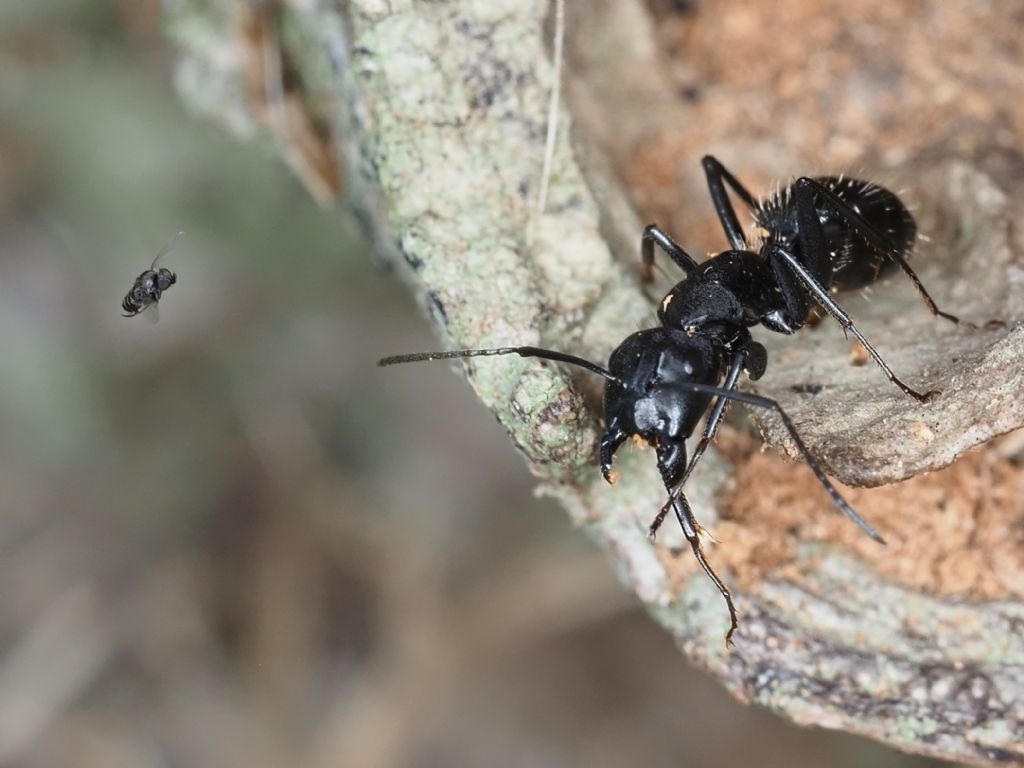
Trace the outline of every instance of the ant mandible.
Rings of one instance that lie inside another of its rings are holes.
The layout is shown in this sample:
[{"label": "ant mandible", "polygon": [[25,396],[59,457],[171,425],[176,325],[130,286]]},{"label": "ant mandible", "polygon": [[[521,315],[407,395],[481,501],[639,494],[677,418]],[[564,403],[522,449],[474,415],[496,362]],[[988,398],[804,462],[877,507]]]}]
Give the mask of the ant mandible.
[{"label": "ant mandible", "polygon": [[[885,541],[843,498],[805,446],[789,416],[776,400],[735,390],[741,371],[754,381],[766,372],[767,352],[747,330],[758,323],[775,332],[791,334],[806,324],[816,304],[857,338],[892,383],[918,402],[927,402],[937,391],[919,392],[900,381],[829,293],[864,287],[877,279],[887,265],[897,264],[913,282],[931,313],[960,324],[960,319],[939,309],[906,261],[916,239],[916,223],[898,196],[877,184],[844,177],[802,178],[763,199],[757,199],[715,158],[707,155],[702,162],[713,204],[731,248],[699,264],[660,227],[650,224],[642,235],[642,279],[648,283],[652,278],[655,244],[687,275],[661,300],[657,315],[662,326],[630,334],[610,355],[607,368],[574,355],[531,346],[523,346],[400,355],[379,360],[381,366],[417,361],[515,354],[575,365],[605,379],[604,410],[606,429],[599,446],[602,476],[611,484],[613,455],[629,436],[637,436],[654,447],[668,499],[648,529],[652,538],[671,507],[698,562],[726,601],[731,623],[725,639],[728,647],[739,622],[731,594],[705,558],[699,537],[702,530],[682,490],[686,480],[714,437],[730,400],[777,412],[795,446],[839,510],[879,544]],[[726,184],[750,210],[761,236],[757,252],[751,249],[729,197]],[[702,436],[688,463],[685,444],[707,409],[711,409]]]}]

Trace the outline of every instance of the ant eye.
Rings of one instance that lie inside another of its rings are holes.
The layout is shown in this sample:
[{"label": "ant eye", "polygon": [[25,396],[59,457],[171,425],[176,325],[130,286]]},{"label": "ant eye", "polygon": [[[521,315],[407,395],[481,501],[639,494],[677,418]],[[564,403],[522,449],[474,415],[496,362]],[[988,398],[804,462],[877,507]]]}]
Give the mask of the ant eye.
[{"label": "ant eye", "polygon": [[655,388],[681,381],[703,380],[706,376],[706,366],[700,350],[690,347],[676,347],[662,350],[657,364],[647,380],[648,388]]},{"label": "ant eye", "polygon": [[702,369],[702,363],[701,356],[695,351],[686,351],[681,357],[681,366],[686,375],[690,377],[698,377]]}]

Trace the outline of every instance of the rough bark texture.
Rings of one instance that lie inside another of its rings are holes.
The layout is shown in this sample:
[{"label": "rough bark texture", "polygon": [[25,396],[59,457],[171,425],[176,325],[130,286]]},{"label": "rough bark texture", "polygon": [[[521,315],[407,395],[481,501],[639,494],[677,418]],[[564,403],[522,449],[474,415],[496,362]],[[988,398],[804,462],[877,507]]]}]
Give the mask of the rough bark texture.
[{"label": "rough bark texture", "polygon": [[[671,145],[651,125],[685,130],[699,115],[676,97],[678,74],[667,63],[645,9],[629,2],[592,3],[572,13],[571,100],[579,142],[570,144],[571,110],[563,107],[547,212],[534,217],[552,73],[545,42],[548,7],[538,0],[427,3],[410,0],[351,0],[343,12],[333,3],[298,0],[269,5],[182,0],[168,5],[169,30],[182,49],[178,84],[189,102],[247,136],[268,125],[314,189],[338,189],[323,172],[323,157],[339,158],[354,205],[385,258],[413,283],[448,346],[543,344],[602,360],[621,339],[653,316],[631,273],[640,227],[613,171],[657,167],[654,149]],[[1006,557],[991,564],[973,534],[952,552],[932,553],[934,564],[974,552],[978,569],[999,569],[1000,579],[946,592],[885,566],[914,557],[914,547],[883,552],[834,540],[826,497],[793,482],[815,528],[782,519],[784,499],[758,519],[771,521],[763,536],[788,541],[785,555],[758,550],[761,534],[728,500],[801,467],[759,469],[738,436],[727,460],[711,451],[687,488],[702,523],[730,535],[710,553],[735,589],[742,624],[731,654],[722,645],[726,617],[720,597],[687,557],[678,557],[679,536],[667,527],[656,547],[646,537],[646,525],[663,500],[652,454],[622,451],[618,486],[606,488],[593,465],[598,423],[591,384],[556,366],[505,357],[464,366],[473,387],[572,516],[611,550],[625,579],[692,660],[714,673],[734,693],[795,720],[870,735],[904,749],[979,764],[1024,764],[1024,601],[1020,472],[1001,454],[984,464],[1009,487],[984,525],[1005,531]],[[867,336],[911,383],[944,390],[936,403],[919,407],[898,393],[872,366],[850,367],[850,347],[827,326],[770,343],[770,367],[758,390],[782,400],[812,448],[834,475],[855,485],[875,485],[942,468],[968,448],[1024,423],[1024,325],[983,333],[938,326],[905,286],[879,287],[870,306],[854,296],[848,305]],[[940,302],[973,319],[1021,317],[1020,155],[954,151],[919,151],[906,181],[915,186],[934,251],[921,275]],[[857,497],[858,510],[874,522],[890,502],[882,495]],[[279,54],[282,99],[267,98],[268,65]],[[767,439],[786,448],[772,419],[764,419]],[[936,532],[895,528],[907,542]],[[954,468],[931,475],[930,484],[950,483]],[[744,156],[739,148],[723,160],[739,171]],[[696,168],[702,149],[689,148],[685,163]],[[641,194],[637,201],[650,213],[661,209]],[[928,518],[927,500],[910,512]],[[955,509],[948,528],[964,527]]]}]

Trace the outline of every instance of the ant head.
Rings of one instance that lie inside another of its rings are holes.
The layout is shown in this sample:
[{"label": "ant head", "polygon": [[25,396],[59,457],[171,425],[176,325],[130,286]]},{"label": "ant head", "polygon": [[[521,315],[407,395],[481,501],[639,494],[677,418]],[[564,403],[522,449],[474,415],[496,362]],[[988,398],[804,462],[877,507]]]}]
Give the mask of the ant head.
[{"label": "ant head", "polygon": [[609,360],[609,371],[616,379],[607,383],[605,393],[605,416],[608,429],[605,439],[612,453],[628,436],[637,435],[657,449],[659,469],[667,486],[674,486],[681,480],[686,468],[685,440],[691,435],[713,396],[687,388],[686,383],[715,384],[721,375],[722,357],[717,347],[709,339],[699,336],[691,337],[682,332],[658,328],[638,332],[628,337],[612,354]]}]

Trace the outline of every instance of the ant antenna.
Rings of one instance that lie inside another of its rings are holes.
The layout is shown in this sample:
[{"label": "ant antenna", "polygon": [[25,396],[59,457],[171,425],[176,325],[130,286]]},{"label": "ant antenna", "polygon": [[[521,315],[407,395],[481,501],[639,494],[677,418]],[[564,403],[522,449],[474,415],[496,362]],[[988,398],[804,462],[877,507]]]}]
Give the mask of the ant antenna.
[{"label": "ant antenna", "polygon": [[425,353],[418,353],[386,357],[378,361],[378,366],[382,367],[397,364],[422,361],[516,354],[525,358],[531,357],[545,359],[580,367],[598,375],[608,381],[624,386],[623,382],[603,367],[582,358],[560,352],[528,346],[482,349],[472,349]]}]

